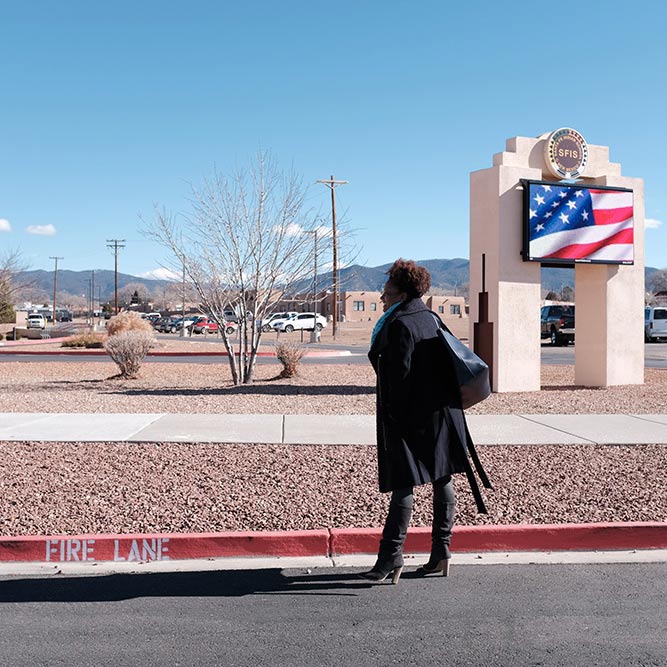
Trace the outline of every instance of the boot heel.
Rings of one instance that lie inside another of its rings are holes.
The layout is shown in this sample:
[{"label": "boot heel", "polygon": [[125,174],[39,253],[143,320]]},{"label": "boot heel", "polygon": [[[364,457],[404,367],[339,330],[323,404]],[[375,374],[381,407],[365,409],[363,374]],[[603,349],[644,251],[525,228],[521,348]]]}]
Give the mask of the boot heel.
[{"label": "boot heel", "polygon": [[433,574],[441,574],[445,577],[449,576],[451,558],[445,558],[435,562],[430,561],[426,564],[420,567],[417,571],[418,576],[423,576]]},{"label": "boot heel", "polygon": [[400,566],[393,569],[392,578],[391,583],[395,585],[396,584],[398,584],[403,568],[403,566]]}]

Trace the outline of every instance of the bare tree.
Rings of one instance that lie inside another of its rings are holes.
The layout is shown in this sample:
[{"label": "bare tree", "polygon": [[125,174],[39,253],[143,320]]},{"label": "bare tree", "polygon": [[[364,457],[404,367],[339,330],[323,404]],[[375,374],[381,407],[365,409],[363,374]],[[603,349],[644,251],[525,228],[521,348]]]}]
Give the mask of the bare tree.
[{"label": "bare tree", "polygon": [[137,282],[130,282],[118,289],[118,297],[119,305],[126,307],[132,303],[135,296],[142,302],[146,301],[148,293],[147,289],[143,283]]},{"label": "bare tree", "polygon": [[647,280],[647,288],[652,292],[658,292],[667,290],[667,269],[662,269],[654,271]]},{"label": "bare tree", "polygon": [[4,323],[15,322],[15,314],[14,307],[21,290],[29,286],[22,282],[19,277],[20,273],[27,270],[20,251],[16,249],[4,250],[0,256],[0,323]]},{"label": "bare tree", "polygon": [[[200,301],[200,308],[218,322],[227,351],[234,384],[251,383],[262,332],[254,323],[266,317],[279,302],[295,291],[294,286],[310,276],[312,271],[312,233],[316,228],[318,217],[306,207],[306,188],[293,172],[283,173],[266,153],[261,153],[252,163],[248,171],[239,170],[227,176],[216,173],[199,188],[193,187],[188,214],[177,217],[157,208],[153,221],[144,224],[144,232],[167,248],[173,257],[170,269],[179,274],[184,271],[187,280],[194,288]],[[232,308],[238,317],[239,330],[237,349],[224,328],[225,311]]]}]

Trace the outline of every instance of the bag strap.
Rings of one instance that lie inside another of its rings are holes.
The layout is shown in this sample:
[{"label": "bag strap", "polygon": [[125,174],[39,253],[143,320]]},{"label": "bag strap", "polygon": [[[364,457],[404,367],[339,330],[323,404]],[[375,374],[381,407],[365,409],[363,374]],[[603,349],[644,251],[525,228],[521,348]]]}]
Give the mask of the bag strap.
[{"label": "bag strap", "polygon": [[468,449],[476,470],[484,487],[488,489],[493,489],[493,488],[479,458],[473,441],[468,430],[467,422],[465,422],[466,433],[468,440]]},{"label": "bag strap", "polygon": [[466,474],[470,488],[476,503],[478,513],[483,514],[488,514],[488,511],[486,507],[470,462],[466,455],[464,458],[464,465]]},{"label": "bag strap", "polygon": [[438,327],[443,329],[451,334],[451,330],[447,327],[440,317],[433,311],[429,310],[430,313],[436,321]]},{"label": "bag strap", "polygon": [[[473,441],[469,432],[467,423],[464,412],[464,423],[467,441],[466,446],[462,444],[464,451],[464,465],[467,478],[476,503],[478,513],[489,514],[486,507],[470,461],[466,452],[470,455],[476,471],[484,487],[488,489],[493,489],[493,488],[480,460]],[[439,327],[452,334],[449,329],[435,312],[429,311]]]}]

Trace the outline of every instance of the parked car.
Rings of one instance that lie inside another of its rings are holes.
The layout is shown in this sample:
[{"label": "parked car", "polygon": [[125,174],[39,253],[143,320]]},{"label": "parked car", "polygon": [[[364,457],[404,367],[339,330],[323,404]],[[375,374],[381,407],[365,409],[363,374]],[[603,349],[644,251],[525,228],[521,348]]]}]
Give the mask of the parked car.
[{"label": "parked car", "polygon": [[295,318],[280,320],[275,320],[272,324],[272,328],[276,331],[290,333],[296,330],[311,330],[316,329],[320,331],[325,327],[327,323],[325,318],[319,314],[311,313],[299,313]]},{"label": "parked car", "polygon": [[299,313],[295,311],[288,311],[286,312],[279,312],[273,313],[262,319],[257,321],[256,326],[260,328],[264,332],[271,331],[273,323],[279,320],[290,320],[296,318]]},{"label": "parked car", "polygon": [[181,329],[185,328],[186,333],[190,334],[192,328],[194,324],[200,316],[196,315],[188,315],[183,318],[178,318],[175,324],[175,329],[170,329],[171,333],[181,331]]},{"label": "parked car", "polygon": [[205,316],[201,316],[194,322],[192,330],[194,334],[211,333],[216,333],[219,331],[219,327],[216,321]]},{"label": "parked car", "polygon": [[45,329],[46,323],[46,318],[42,315],[37,313],[33,313],[28,315],[27,320],[27,329]]},{"label": "parked car", "polygon": [[667,306],[661,307],[645,307],[645,338],[646,342],[651,342],[662,338],[667,340]]},{"label": "parked car", "polygon": [[552,345],[557,346],[566,345],[570,342],[574,342],[575,334],[575,309],[574,305],[550,305],[541,307],[541,339],[549,338]]},{"label": "parked car", "polygon": [[154,329],[159,332],[164,332],[163,327],[172,321],[172,318],[168,317],[162,317],[151,322]]},{"label": "parked car", "polygon": [[[206,316],[200,316],[193,326],[193,333],[199,334],[204,333],[215,333],[219,332],[220,328],[217,322],[213,319]],[[231,322],[225,322],[225,329],[228,335],[232,334],[237,330],[237,325]]]},{"label": "parked car", "polygon": [[235,310],[231,309],[228,309],[224,310],[223,315],[225,319],[228,323],[237,323],[238,321],[238,315]]},{"label": "parked car", "polygon": [[159,331],[163,333],[175,333],[178,329],[183,318],[171,317],[167,317],[162,320],[155,328]]}]

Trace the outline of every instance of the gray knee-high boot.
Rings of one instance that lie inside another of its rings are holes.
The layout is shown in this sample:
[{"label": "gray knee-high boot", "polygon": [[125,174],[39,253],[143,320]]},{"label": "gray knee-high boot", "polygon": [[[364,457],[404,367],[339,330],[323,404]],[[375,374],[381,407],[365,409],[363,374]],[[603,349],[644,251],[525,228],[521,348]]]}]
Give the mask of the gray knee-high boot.
[{"label": "gray knee-high boot", "polygon": [[360,575],[364,578],[375,581],[382,581],[393,571],[392,583],[397,583],[403,566],[403,546],[412,514],[413,502],[412,487],[393,492],[380,543],[377,561],[371,570]]},{"label": "gray knee-high boot", "polygon": [[403,544],[405,540],[411,517],[413,506],[413,500],[412,487],[393,492],[379,547],[378,561],[393,563],[397,566],[403,564]]},{"label": "gray knee-high boot", "polygon": [[428,562],[433,563],[450,557],[449,547],[453,528],[456,504],[453,484],[451,476],[447,476],[433,483],[433,514],[431,555]]}]

